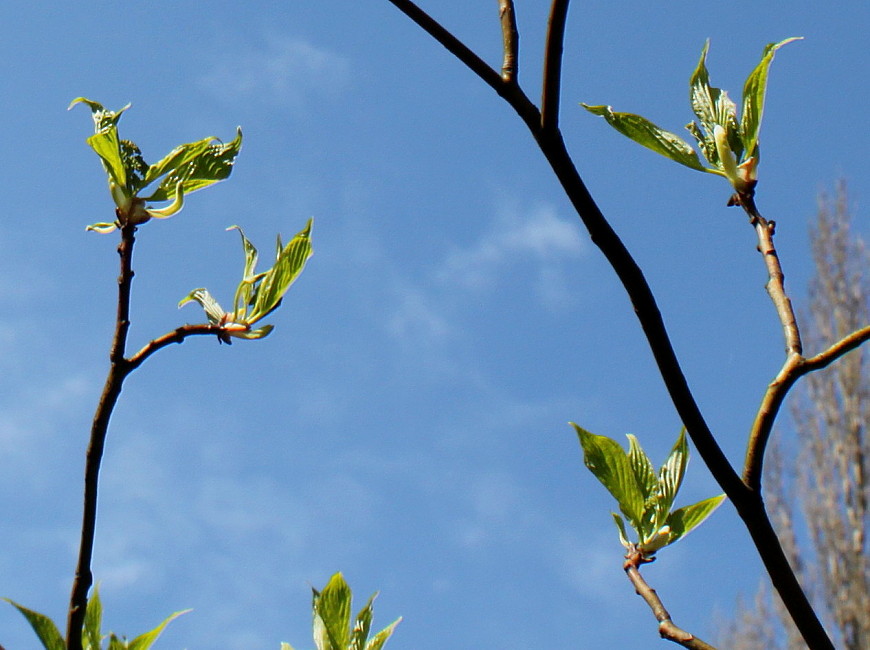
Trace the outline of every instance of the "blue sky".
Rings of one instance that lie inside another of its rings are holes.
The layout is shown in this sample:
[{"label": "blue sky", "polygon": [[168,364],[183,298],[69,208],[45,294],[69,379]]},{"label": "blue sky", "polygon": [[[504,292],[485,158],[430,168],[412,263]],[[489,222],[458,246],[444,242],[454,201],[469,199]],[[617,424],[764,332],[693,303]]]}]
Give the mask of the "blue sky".
[{"label": "blue sky", "polygon": [[[131,349],[202,314],[175,304],[194,287],[205,286],[228,304],[243,264],[237,235],[223,229],[238,223],[255,244],[268,251],[276,232],[291,236],[313,215],[315,255],[272,321],[277,328],[267,340],[225,346],[200,338],[164,350],[129,378],[111,426],[103,470],[95,563],[109,629],[135,636],[175,610],[194,608],[170,627],[157,647],[241,650],[310,646],[310,590],[341,569],[361,601],[377,589],[376,625],[405,617],[389,648],[660,648],[654,621],[625,578],[607,494],[585,468],[569,419],[611,438],[634,432],[657,463],[664,458],[680,427],[620,285],[586,235],[520,121],[492,92],[384,0],[330,2],[168,3],[6,3],[0,8],[3,117],[0,241],[0,525],[0,593],[63,621],[75,559],[86,435],[107,368],[117,278],[116,236],[84,232],[84,225],[113,218],[99,161],[83,142],[93,128],[86,109],[64,110],[71,99],[83,95],[116,109],[133,102],[120,127],[152,163],[177,144],[213,135],[227,139],[242,125],[245,144],[231,180],[190,197],[181,215],[140,228],[136,253]],[[731,458],[738,461],[760,394],[781,363],[783,344],[751,232],[740,212],[725,207],[729,189],[721,179],[684,169],[630,143],[578,106],[580,101],[640,113],[675,132],[690,120],[686,83],[707,37],[712,82],[737,94],[765,44],[798,34],[806,39],[781,50],[773,66],[761,143],[759,209],[779,223],[777,242],[791,292],[800,305],[810,271],[807,230],[819,191],[847,178],[860,227],[866,232],[867,3],[847,0],[833,9],[803,0],[787,3],[607,3],[577,3],[568,16],[562,130],[590,189],[647,274],[700,405]],[[760,565],[729,504],[710,521],[644,570],[679,624],[704,637],[716,611],[728,613],[738,593],[755,590]],[[494,66],[501,61],[495,1],[422,3]],[[522,42],[521,83],[536,98],[547,4],[517,0]],[[0,642],[9,650],[38,647],[22,616],[0,607]],[[681,497],[687,504],[719,491],[696,458]]]}]

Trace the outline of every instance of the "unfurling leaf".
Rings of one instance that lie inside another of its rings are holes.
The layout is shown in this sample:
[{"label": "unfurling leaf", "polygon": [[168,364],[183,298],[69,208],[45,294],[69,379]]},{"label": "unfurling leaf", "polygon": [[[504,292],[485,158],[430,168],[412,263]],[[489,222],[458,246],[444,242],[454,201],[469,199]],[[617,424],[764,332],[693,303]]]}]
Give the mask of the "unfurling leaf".
[{"label": "unfurling leaf", "polygon": [[678,136],[659,127],[645,118],[632,113],[614,112],[610,106],[591,106],[582,104],[589,112],[604,117],[608,123],[620,132],[636,142],[674,161],[696,170],[717,173],[716,171],[705,167],[701,164],[697,154],[688,143]]},{"label": "unfurling leaf", "polygon": [[679,539],[699,525],[722,504],[726,496],[722,494],[702,501],[692,505],[680,508],[672,512],[667,519],[667,523],[671,530],[671,543]]},{"label": "unfurling leaf", "polygon": [[36,634],[42,645],[45,650],[66,650],[66,644],[62,636],[54,622],[47,616],[35,611],[24,607],[4,597],[4,600],[14,606],[27,620]]}]

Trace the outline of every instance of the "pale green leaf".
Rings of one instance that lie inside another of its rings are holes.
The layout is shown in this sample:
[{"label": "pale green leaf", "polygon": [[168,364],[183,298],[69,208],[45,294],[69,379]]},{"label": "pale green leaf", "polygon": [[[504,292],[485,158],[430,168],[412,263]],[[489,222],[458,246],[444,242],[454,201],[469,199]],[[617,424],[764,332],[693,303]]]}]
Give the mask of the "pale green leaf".
[{"label": "pale green leaf", "polygon": [[149,166],[144,177],[144,184],[148,185],[164,175],[180,167],[190,163],[205,152],[212,143],[218,139],[212,135],[199,141],[180,145],[174,149],[162,159],[156,163]]},{"label": "pale green leaf", "polygon": [[716,167],[721,167],[721,160],[712,140],[713,129],[717,124],[725,129],[730,146],[736,156],[742,156],[743,146],[737,121],[736,106],[725,91],[710,85],[706,61],[710,43],[708,39],[703,47],[699,62],[690,79],[690,101],[693,111],[696,115],[703,131],[690,129],[697,140],[702,143],[702,151],[706,159]]},{"label": "pale green leaf", "polygon": [[684,477],[689,457],[688,445],[685,433],[685,427],[680,432],[677,439],[668,457],[660,469],[658,479],[658,495],[659,501],[656,522],[656,529],[664,525],[667,516],[673,504]]},{"label": "pale green leaf", "polygon": [[117,130],[114,126],[107,130],[99,132],[87,138],[86,142],[97,154],[100,158],[106,171],[114,182],[121,187],[127,187],[127,177],[122,158]]},{"label": "pale green leaf", "polygon": [[388,626],[376,634],[367,644],[365,650],[381,650],[394,631],[396,627],[402,620],[401,616]]},{"label": "pale green leaf", "polygon": [[351,635],[349,646],[349,650],[365,650],[372,623],[373,615],[373,605],[374,601],[377,596],[377,592],[371,596],[366,604],[357,615]]},{"label": "pale green leaf", "polygon": [[205,288],[197,288],[180,301],[178,305],[179,308],[192,301],[198,302],[204,310],[210,323],[214,325],[223,323],[226,313],[219,304],[210,294]]},{"label": "pale green leaf", "polygon": [[101,630],[103,609],[98,590],[98,585],[94,585],[93,592],[87,603],[86,611],[82,633],[82,643],[85,650],[100,650],[102,643],[102,635]]},{"label": "pale green leaf", "polygon": [[283,642],[281,644],[280,650],[294,650],[294,649],[289,643]]},{"label": "pale green leaf", "polygon": [[769,69],[777,50],[786,44],[800,39],[803,37],[791,37],[777,43],[771,43],[765,46],[761,60],[745,81],[743,92],[743,102],[741,126],[745,155],[748,158],[756,155],[756,150],[763,113]]},{"label": "pale green leaf", "polygon": [[352,596],[350,588],[345,581],[341,573],[335,573],[321,592],[314,591],[314,609],[316,617],[323,623],[323,633],[320,638],[326,637],[332,650],[346,650],[348,643]]},{"label": "pale green leaf", "polygon": [[42,614],[24,607],[7,598],[2,599],[14,606],[27,620],[36,634],[45,650],[66,650],[66,644],[62,636],[54,622],[48,617]]},{"label": "pale green leaf", "polygon": [[196,155],[167,173],[154,193],[145,198],[149,201],[161,201],[174,199],[176,190],[180,185],[184,192],[188,194],[225,179],[230,175],[236,157],[241,149],[242,141],[242,133],[239,127],[236,137],[232,141],[225,143],[210,144]]},{"label": "pale green leaf", "polygon": [[610,106],[591,106],[582,104],[586,109],[594,114],[604,117],[608,123],[621,133],[638,143],[674,161],[699,171],[716,172],[703,166],[699,159],[697,154],[688,143],[678,136],[662,129],[645,118],[629,113],[614,112]]},{"label": "pale green leaf", "polygon": [[635,435],[628,434],[629,444],[629,449],[628,456],[632,470],[638,485],[641,489],[642,496],[645,504],[653,494],[658,483],[655,471],[653,465],[641,446]]},{"label": "pale green leaf", "polygon": [[619,514],[611,512],[611,514],[618,529],[620,541],[622,545],[626,548],[630,548],[630,543],[627,535],[625,526],[624,522],[622,518]]},{"label": "pale green leaf", "polygon": [[313,220],[309,219],[305,228],[296,235],[281,251],[273,267],[263,275],[256,289],[252,308],[245,320],[248,324],[252,324],[265,317],[279,306],[284,295],[302,271],[307,261],[311,257],[313,250],[310,237]]},{"label": "pale green leaf", "polygon": [[617,501],[622,512],[636,529],[640,527],[644,509],[644,500],[627,455],[620,444],[610,438],[593,434],[571,422],[577,433],[584,452],[584,460],[585,464]]},{"label": "pale green leaf", "polygon": [[144,633],[126,644],[127,650],[148,650],[159,637],[167,626],[174,620],[180,616],[193,610],[188,609],[173,613],[152,630]]},{"label": "pale green leaf", "polygon": [[258,252],[255,246],[248,240],[240,226],[232,226],[226,230],[238,230],[241,237],[245,258],[245,262],[242,281],[238,285],[234,299],[233,308],[233,312],[235,320],[244,320],[247,315],[247,308],[253,304],[254,288],[255,282],[262,278],[255,275],[255,271],[258,258]]},{"label": "pale green leaf", "polygon": [[275,326],[268,324],[256,329],[250,329],[240,330],[228,329],[227,334],[232,337],[250,340],[254,340],[264,338],[270,334],[273,330]]},{"label": "pale green leaf", "polygon": [[709,38],[703,47],[700,59],[690,78],[690,104],[701,125],[707,133],[712,133],[713,125],[718,124],[716,103],[718,98],[719,89],[710,87],[709,75],[706,65],[706,60],[710,43]]},{"label": "pale green leaf", "polygon": [[119,227],[116,223],[101,222],[100,222],[86,226],[86,231],[94,231],[103,234],[111,233]]},{"label": "pale green leaf", "polygon": [[692,505],[680,508],[670,513],[667,520],[667,524],[670,528],[670,537],[668,543],[672,543],[684,536],[704,521],[717,508],[722,504],[726,496],[722,494],[702,501]]}]

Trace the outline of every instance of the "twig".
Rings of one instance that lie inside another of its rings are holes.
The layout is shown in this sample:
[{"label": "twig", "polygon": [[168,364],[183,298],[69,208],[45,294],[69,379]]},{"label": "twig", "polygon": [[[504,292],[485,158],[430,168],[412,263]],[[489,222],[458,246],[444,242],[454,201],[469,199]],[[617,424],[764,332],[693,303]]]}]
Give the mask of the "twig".
[{"label": "twig", "polygon": [[499,0],[499,7],[500,19],[503,37],[503,51],[502,80],[508,83],[516,83],[519,70],[519,37],[513,0]]},{"label": "twig", "polygon": [[561,76],[563,45],[569,0],[553,0],[549,16],[545,50],[541,105],[541,125],[544,130],[558,129]]},{"label": "twig", "polygon": [[672,620],[670,615],[655,590],[645,580],[640,573],[639,568],[641,564],[649,562],[636,548],[631,548],[625,557],[623,568],[635,588],[637,594],[643,598],[650,608],[659,624],[658,628],[660,636],[684,647],[696,650],[716,650],[714,647],[677,626]]},{"label": "twig", "polygon": [[93,583],[91,568],[96,521],[98,480],[101,460],[110,417],[121,391],[123,382],[129,371],[124,355],[129,324],[131,287],[134,274],[132,268],[132,259],[136,225],[124,225],[121,230],[121,242],[118,248],[120,259],[119,291],[115,332],[110,353],[110,368],[103,391],[94,416],[86,458],[83,514],[79,555],[70,599],[67,622],[66,639],[68,650],[82,650],[81,636],[87,605],[88,592]]},{"label": "twig", "polygon": [[79,554],[68,609],[66,637],[67,650],[82,650],[82,632],[87,607],[88,593],[93,583],[93,576],[91,568],[96,526],[99,474],[110,419],[126,377],[156,351],[172,343],[181,343],[187,336],[213,334],[220,340],[229,342],[224,329],[215,325],[185,325],[149,343],[129,359],[125,358],[127,336],[130,324],[130,301],[133,276],[132,261],[136,225],[124,225],[121,230],[121,242],[118,248],[120,259],[119,291],[115,331],[110,352],[110,369],[94,416],[86,458],[83,513]]}]

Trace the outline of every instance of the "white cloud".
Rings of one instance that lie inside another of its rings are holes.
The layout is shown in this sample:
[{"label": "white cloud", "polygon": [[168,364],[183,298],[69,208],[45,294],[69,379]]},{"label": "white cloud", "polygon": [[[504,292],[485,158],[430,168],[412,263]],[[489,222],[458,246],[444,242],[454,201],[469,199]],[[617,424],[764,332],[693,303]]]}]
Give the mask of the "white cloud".
[{"label": "white cloud", "polygon": [[442,338],[450,332],[450,326],[429,297],[419,290],[407,287],[397,292],[399,303],[389,319],[388,326],[388,331],[398,338],[430,341]]},{"label": "white cloud", "polygon": [[299,110],[305,107],[311,98],[333,95],[346,86],[350,78],[350,62],[334,52],[319,48],[301,38],[269,38],[263,47],[235,50],[222,61],[217,62],[211,72],[200,79],[200,86],[221,97],[252,98],[280,103]]},{"label": "white cloud", "polygon": [[471,247],[452,251],[440,266],[437,278],[441,282],[477,291],[489,289],[495,285],[499,275],[512,265],[520,263],[527,267],[534,263],[539,299],[546,304],[554,304],[566,297],[558,264],[566,259],[579,257],[584,252],[584,244],[577,226],[573,221],[560,219],[551,205],[542,205],[522,214],[515,208],[503,209],[490,231]]}]

